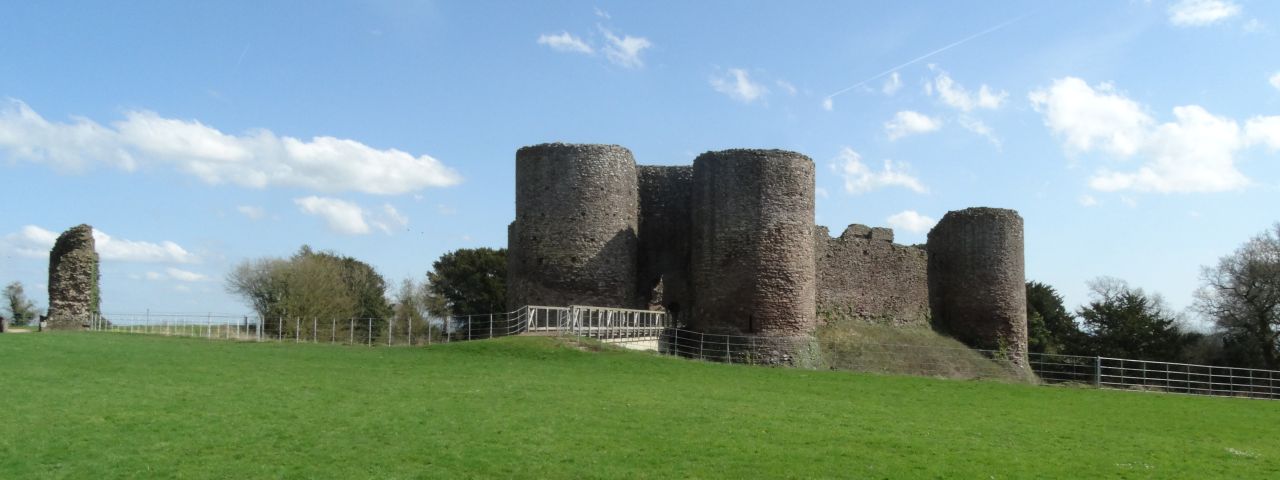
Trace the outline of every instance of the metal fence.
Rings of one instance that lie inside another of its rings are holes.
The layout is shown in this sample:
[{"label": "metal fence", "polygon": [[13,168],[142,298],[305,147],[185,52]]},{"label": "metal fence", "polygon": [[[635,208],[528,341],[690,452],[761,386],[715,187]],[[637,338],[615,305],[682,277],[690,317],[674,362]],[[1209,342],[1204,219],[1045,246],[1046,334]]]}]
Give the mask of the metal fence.
[{"label": "metal fence", "polygon": [[[521,334],[583,337],[635,349],[706,361],[748,364],[776,364],[776,345],[770,337],[709,334],[678,328],[664,312],[584,306],[557,307],[527,306],[511,312],[406,321],[397,319],[296,317],[262,318],[251,316],[200,314],[110,314],[89,319],[90,330],[251,341],[303,342],[377,346],[418,345],[484,339]],[[1112,389],[1280,400],[1280,371],[1100,357],[1029,353],[1026,361],[1010,358],[1002,352],[932,346],[855,343],[824,348],[823,356],[835,368],[863,372],[959,378],[1026,378],[1029,370],[1042,384],[1076,384]]]},{"label": "metal fence", "polygon": [[484,339],[527,333],[567,334],[598,339],[610,343],[640,343],[656,339],[663,329],[670,327],[669,316],[662,312],[582,306],[561,307],[525,306],[512,312],[424,319],[307,317],[286,316],[271,318],[242,315],[154,313],[119,313],[94,316],[87,323],[92,331],[97,331],[251,341],[303,342],[377,346],[418,345]]},{"label": "metal fence", "polygon": [[1031,369],[1046,383],[1071,383],[1091,385],[1101,388],[1177,393],[1199,395],[1224,396],[1269,399],[1280,399],[1280,371],[1115,358],[1038,354],[1031,354],[1030,359]]}]

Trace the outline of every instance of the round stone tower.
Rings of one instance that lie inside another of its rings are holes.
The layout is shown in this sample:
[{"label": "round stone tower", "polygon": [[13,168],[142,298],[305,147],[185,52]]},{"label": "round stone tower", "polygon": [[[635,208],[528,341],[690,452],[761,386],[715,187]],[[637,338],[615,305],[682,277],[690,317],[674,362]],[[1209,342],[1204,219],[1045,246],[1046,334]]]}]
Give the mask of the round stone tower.
[{"label": "round stone tower", "polygon": [[632,152],[620,146],[609,145],[549,143],[521,148],[516,153],[516,219],[509,228],[508,271],[508,308],[513,309],[526,305],[560,306],[579,305],[632,308],[637,307],[638,203],[637,171]]},{"label": "round stone tower", "polygon": [[92,316],[99,314],[99,258],[96,252],[92,226],[82,224],[66,230],[58,237],[50,253],[48,289],[48,328],[58,330],[80,329],[89,327]]},{"label": "round stone tower", "polygon": [[694,161],[692,202],[691,273],[694,295],[693,310],[688,317],[690,329],[710,334],[755,336],[769,345],[755,347],[751,353],[757,362],[782,363],[805,366],[817,364],[818,356],[814,339],[816,279],[813,235],[815,170],[813,161],[800,153],[778,150],[727,150],[702,154]]},{"label": "round stone tower", "polygon": [[947,213],[929,233],[927,243],[930,304],[934,322],[940,329],[974,348],[1000,350],[1020,365],[1026,366],[1027,338],[1023,220],[1015,210],[989,208],[971,208]]}]

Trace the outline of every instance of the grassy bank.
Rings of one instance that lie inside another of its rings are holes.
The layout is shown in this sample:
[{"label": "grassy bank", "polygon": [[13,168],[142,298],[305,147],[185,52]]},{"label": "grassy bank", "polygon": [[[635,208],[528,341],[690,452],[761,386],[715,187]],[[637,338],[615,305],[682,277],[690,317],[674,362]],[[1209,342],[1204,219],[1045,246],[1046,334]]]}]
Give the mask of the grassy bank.
[{"label": "grassy bank", "polygon": [[379,348],[297,344],[261,344],[108,334],[50,333],[0,336],[0,399],[0,478],[243,477],[392,478],[443,477],[567,477],[689,478],[834,477],[884,478],[1274,477],[1280,469],[1280,402],[1182,396],[712,364],[619,351],[585,352],[552,338],[509,338],[418,348]]}]

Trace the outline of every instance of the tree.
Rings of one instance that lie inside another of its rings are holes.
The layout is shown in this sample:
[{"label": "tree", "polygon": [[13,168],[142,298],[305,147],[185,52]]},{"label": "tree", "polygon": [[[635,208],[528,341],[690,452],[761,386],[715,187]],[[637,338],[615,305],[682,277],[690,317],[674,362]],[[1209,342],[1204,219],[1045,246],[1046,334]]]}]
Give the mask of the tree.
[{"label": "tree", "polygon": [[1078,311],[1088,335],[1089,353],[1102,356],[1150,360],[1173,361],[1181,359],[1184,348],[1198,340],[1199,335],[1182,331],[1179,316],[1172,312],[1159,294],[1147,294],[1142,289],[1130,287],[1125,281],[1109,277],[1101,277],[1089,282],[1092,300]]},{"label": "tree", "polygon": [[13,326],[25,326],[33,320],[37,318],[38,313],[33,302],[26,295],[23,285],[19,282],[15,281],[6,286],[4,290],[4,295],[10,315]]},{"label": "tree", "polygon": [[349,326],[354,323],[351,319],[364,320],[359,324],[374,332],[383,332],[386,319],[392,315],[392,309],[386,298],[386,282],[369,264],[330,252],[316,252],[304,245],[298,252],[287,260],[272,258],[247,260],[238,265],[227,275],[226,291],[243,297],[265,322],[266,330],[275,332],[288,322],[293,322],[293,327],[283,327],[287,332],[296,329],[309,333],[312,328],[319,328],[320,320],[329,320],[331,325],[337,325],[341,319]]},{"label": "tree", "polygon": [[1028,324],[1028,348],[1031,353],[1065,354],[1079,352],[1083,347],[1084,334],[1076,323],[1075,318],[1066,308],[1062,297],[1054,288],[1046,284],[1034,281],[1026,282],[1026,293]]},{"label": "tree", "polygon": [[1221,258],[1216,266],[1202,268],[1201,278],[1204,284],[1196,293],[1196,310],[1212,320],[1223,336],[1223,342],[1230,356],[1243,365],[1271,369],[1280,368],[1280,222],[1271,228],[1252,238],[1232,253]]},{"label": "tree", "polygon": [[433,270],[427,274],[431,291],[443,299],[447,305],[449,313],[456,316],[493,313],[506,311],[505,301],[506,249],[478,248],[474,249],[459,249],[445,254],[433,263]]}]

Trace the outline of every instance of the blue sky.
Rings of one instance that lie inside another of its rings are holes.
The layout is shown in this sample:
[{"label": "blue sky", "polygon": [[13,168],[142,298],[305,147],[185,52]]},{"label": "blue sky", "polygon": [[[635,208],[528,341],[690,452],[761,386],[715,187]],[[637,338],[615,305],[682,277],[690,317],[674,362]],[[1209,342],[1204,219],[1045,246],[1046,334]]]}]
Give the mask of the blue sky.
[{"label": "blue sky", "polygon": [[1018,209],[1026,220],[1027,277],[1057,286],[1072,308],[1087,300],[1086,280],[1108,274],[1164,295],[1176,309],[1190,306],[1200,270],[1280,219],[1274,208],[1280,196],[1280,3],[1236,0],[1152,1],[1123,2],[398,2],[8,2],[0,7],[0,180],[0,281],[21,280],[43,308],[48,249],[56,233],[83,222],[99,230],[104,311],[245,312],[249,309],[222,289],[227,269],[245,258],[289,255],[304,243],[366,260],[391,281],[422,277],[439,254],[459,247],[502,246],[514,208],[514,153],[520,146],[551,141],[622,144],[643,164],[688,164],[700,152],[737,147],[784,148],[808,154],[818,165],[817,221],[838,233],[850,222],[895,227],[899,243],[922,243],[929,226],[947,211],[980,205]]}]

